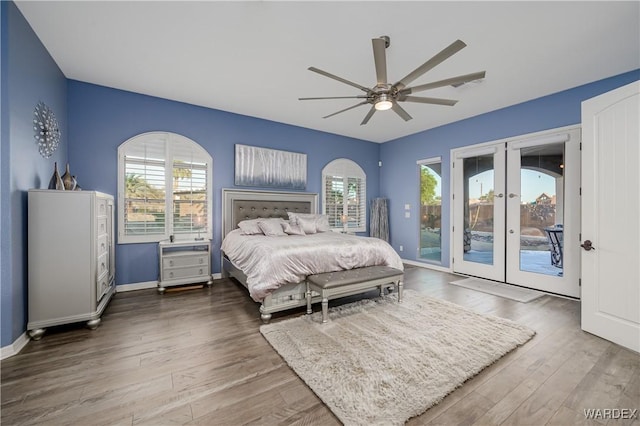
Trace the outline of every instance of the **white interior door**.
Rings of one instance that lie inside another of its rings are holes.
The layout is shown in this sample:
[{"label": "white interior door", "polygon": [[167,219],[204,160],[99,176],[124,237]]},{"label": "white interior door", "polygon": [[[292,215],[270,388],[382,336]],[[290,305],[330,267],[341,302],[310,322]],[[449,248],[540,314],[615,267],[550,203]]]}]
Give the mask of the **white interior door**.
[{"label": "white interior door", "polygon": [[636,82],[583,102],[582,109],[583,142],[582,161],[582,269],[582,329],[636,351],[640,351],[640,257],[638,247],[640,239],[640,151],[639,147],[640,133],[639,128],[640,82]]},{"label": "white interior door", "polygon": [[507,206],[506,261],[506,282],[517,285],[572,297],[580,298],[579,273],[579,248],[577,244],[564,244],[579,241],[580,223],[580,197],[579,193],[580,177],[580,129],[575,127],[556,132],[520,138],[507,142],[507,181],[506,202]]},{"label": "white interior door", "polygon": [[459,273],[471,275],[498,281],[505,281],[505,199],[504,195],[505,183],[505,155],[504,144],[458,150],[452,154],[454,179],[453,200],[454,209],[453,246],[453,270]]}]

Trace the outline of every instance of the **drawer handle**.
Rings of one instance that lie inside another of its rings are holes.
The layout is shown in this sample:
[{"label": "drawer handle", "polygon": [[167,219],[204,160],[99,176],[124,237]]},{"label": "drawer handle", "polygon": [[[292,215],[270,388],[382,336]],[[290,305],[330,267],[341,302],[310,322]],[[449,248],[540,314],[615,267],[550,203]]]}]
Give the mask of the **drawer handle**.
[{"label": "drawer handle", "polygon": [[199,258],[199,263],[202,264],[204,260],[201,258],[200,260]]},{"label": "drawer handle", "polygon": [[199,274],[202,275],[203,274],[203,270],[201,267],[199,270]]},{"label": "drawer handle", "polygon": [[173,260],[170,260],[169,263],[170,266],[173,266],[174,264]]},{"label": "drawer handle", "polygon": [[106,247],[105,243],[102,243],[101,245],[101,249],[103,249],[103,251]]},{"label": "drawer handle", "polygon": [[170,272],[169,275],[172,279],[174,275],[174,273],[172,272]]}]

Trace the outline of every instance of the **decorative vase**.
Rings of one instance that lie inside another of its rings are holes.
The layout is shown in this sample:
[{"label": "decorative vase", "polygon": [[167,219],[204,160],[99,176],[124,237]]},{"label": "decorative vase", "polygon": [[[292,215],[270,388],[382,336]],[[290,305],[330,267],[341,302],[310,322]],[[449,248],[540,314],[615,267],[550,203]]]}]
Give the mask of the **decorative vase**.
[{"label": "decorative vase", "polygon": [[63,190],[65,189],[64,184],[60,175],[58,171],[57,164],[57,162],[54,162],[54,173],[49,183],[48,189]]},{"label": "decorative vase", "polygon": [[65,172],[61,177],[64,187],[65,190],[74,190],[75,188],[75,183],[69,169],[69,164],[67,163]]},{"label": "decorative vase", "polygon": [[77,182],[76,176],[72,176],[72,177],[74,184],[74,190],[77,191],[81,190],[81,188],[79,184]]}]

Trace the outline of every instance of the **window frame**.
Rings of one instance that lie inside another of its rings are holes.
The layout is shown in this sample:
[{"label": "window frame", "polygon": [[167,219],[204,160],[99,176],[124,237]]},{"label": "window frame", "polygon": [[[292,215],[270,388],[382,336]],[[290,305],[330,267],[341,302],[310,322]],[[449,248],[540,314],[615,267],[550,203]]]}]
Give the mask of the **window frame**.
[{"label": "window frame", "polygon": [[[322,210],[323,214],[328,214],[327,210],[328,206],[327,199],[327,176],[342,178],[343,182],[343,188],[348,188],[348,183],[349,179],[357,179],[359,183],[357,193],[361,195],[358,201],[358,208],[362,213],[357,224],[353,226],[349,223],[346,228],[347,232],[367,232],[367,205],[366,182],[366,174],[360,165],[352,160],[345,158],[338,158],[328,163],[322,170]],[[342,223],[338,226],[330,223],[331,229],[335,231],[344,231],[345,227]],[[348,197],[343,197],[343,212],[348,210]]]},{"label": "window frame", "polygon": [[[213,236],[213,160],[210,154],[198,143],[182,135],[169,132],[154,131],[139,134],[130,138],[118,146],[118,180],[117,184],[118,244],[151,243],[167,240],[174,234],[174,210],[173,165],[179,155],[176,151],[177,146],[187,144],[193,152],[197,154],[197,158],[206,161],[206,227],[204,231],[197,232],[183,233],[176,235],[176,240],[192,240],[199,237],[211,240]],[[146,143],[150,140],[164,140],[164,149],[165,207],[164,232],[151,234],[125,235],[126,183],[126,171],[125,156],[132,148],[141,143]]]},{"label": "window frame", "polygon": [[[440,216],[441,226],[443,221],[442,212],[442,207],[443,203],[442,196],[442,171],[443,163],[441,155],[417,161],[418,191],[418,202],[417,204],[419,209],[418,220],[418,229],[417,260],[437,265],[442,265],[442,258],[443,254],[442,249],[442,238],[440,241],[440,260],[430,259],[426,257],[423,257],[421,252],[422,246],[421,240],[422,236],[422,208],[421,193],[422,189],[421,172],[423,166],[428,167],[437,174],[430,165],[439,164],[441,169],[440,178],[440,205],[441,209]],[[442,225],[440,228],[440,236],[442,237]]]}]

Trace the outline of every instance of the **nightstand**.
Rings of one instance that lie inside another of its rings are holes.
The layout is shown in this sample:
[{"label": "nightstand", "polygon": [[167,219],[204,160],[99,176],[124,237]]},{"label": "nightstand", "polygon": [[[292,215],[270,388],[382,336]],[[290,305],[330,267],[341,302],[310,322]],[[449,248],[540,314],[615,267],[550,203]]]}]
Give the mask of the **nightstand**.
[{"label": "nightstand", "polygon": [[158,292],[163,295],[167,287],[195,283],[205,283],[210,287],[213,283],[213,278],[211,274],[211,240],[205,240],[199,241],[193,240],[177,242],[163,241],[158,244],[159,262],[159,269]]}]

